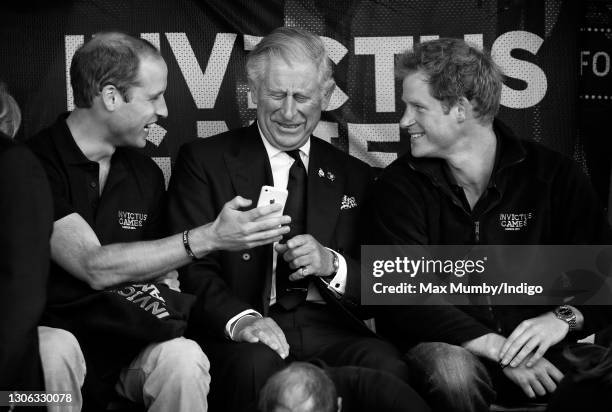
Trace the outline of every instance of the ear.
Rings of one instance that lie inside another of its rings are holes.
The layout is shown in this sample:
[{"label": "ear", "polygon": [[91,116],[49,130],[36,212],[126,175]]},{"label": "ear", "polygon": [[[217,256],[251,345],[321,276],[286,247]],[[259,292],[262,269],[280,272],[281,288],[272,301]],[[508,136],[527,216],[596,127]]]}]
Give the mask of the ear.
[{"label": "ear", "polygon": [[322,111],[325,111],[329,105],[333,91],[334,91],[336,86],[335,81],[332,80],[330,85],[327,85],[323,92],[322,101],[321,103]]},{"label": "ear", "polygon": [[250,100],[254,106],[257,106],[257,86],[254,81],[250,81],[248,82],[249,90],[249,96]]},{"label": "ear", "polygon": [[459,123],[461,123],[465,121],[468,117],[468,115],[471,110],[471,103],[464,97],[460,97],[454,107],[456,111],[456,117]]},{"label": "ear", "polygon": [[103,104],[106,109],[110,111],[114,111],[117,107],[120,99],[122,100],[121,96],[119,92],[114,85],[105,85],[102,89],[100,96]]}]

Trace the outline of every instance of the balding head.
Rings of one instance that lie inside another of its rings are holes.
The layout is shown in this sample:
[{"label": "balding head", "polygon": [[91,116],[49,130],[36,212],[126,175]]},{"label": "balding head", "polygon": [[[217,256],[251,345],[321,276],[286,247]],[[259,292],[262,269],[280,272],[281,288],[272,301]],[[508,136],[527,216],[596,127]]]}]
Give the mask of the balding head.
[{"label": "balding head", "polygon": [[299,362],[295,362],[270,377],[260,393],[259,410],[263,412],[335,412],[337,408],[337,397],[335,385],[323,370],[311,364]]}]

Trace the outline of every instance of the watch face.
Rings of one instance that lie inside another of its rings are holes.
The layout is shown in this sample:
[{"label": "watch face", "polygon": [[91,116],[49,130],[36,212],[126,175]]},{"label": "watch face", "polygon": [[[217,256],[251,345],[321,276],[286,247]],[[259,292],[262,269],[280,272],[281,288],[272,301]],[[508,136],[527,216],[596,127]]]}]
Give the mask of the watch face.
[{"label": "watch face", "polygon": [[573,316],[573,312],[570,308],[561,306],[563,307],[561,307],[558,308],[558,314],[565,318],[569,318]]}]

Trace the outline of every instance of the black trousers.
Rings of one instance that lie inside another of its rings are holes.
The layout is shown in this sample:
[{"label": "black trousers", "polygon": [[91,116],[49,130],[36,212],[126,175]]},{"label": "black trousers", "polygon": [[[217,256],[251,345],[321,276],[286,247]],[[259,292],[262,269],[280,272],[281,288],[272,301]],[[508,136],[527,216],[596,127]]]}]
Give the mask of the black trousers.
[{"label": "black trousers", "polygon": [[328,375],[335,384],[338,396],[342,398],[342,412],[396,412],[400,411],[421,412],[427,412],[431,409],[410,385],[400,379],[388,373],[368,368],[352,366],[343,366],[339,367],[329,367],[325,368]]},{"label": "black trousers", "polygon": [[211,391],[209,397],[209,407],[211,412],[220,411],[226,412],[251,410],[256,403],[258,393],[270,376],[292,361],[308,361],[319,359],[331,367],[349,365],[363,367],[385,372],[407,381],[408,373],[407,367],[398,350],[390,344],[365,331],[361,332],[346,325],[341,316],[335,309],[323,304],[306,303],[289,312],[275,306],[271,308],[269,316],[273,318],[283,331],[290,347],[290,355],[285,361],[274,351],[264,344],[240,343],[191,333],[190,337],[199,342],[211,363]]}]

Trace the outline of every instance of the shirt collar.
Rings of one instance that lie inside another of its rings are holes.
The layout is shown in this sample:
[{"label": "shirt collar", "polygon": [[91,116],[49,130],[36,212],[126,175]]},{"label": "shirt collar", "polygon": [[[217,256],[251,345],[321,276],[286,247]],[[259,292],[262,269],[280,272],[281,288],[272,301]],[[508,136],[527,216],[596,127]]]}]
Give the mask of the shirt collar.
[{"label": "shirt collar", "polygon": [[87,158],[78,146],[75,141],[66,122],[69,112],[60,115],[57,121],[53,127],[53,133],[57,136],[56,143],[60,153],[66,163],[76,165],[86,165],[95,163]]},{"label": "shirt collar", "polygon": [[[526,155],[526,151],[522,142],[513,133],[507,126],[497,119],[494,119],[493,127],[497,141],[495,157],[495,161],[489,186],[492,184],[499,174],[507,168],[523,161]],[[456,184],[455,180],[452,176],[444,160],[436,158],[413,158],[408,151],[404,156],[411,168],[426,175],[435,183],[439,185],[441,181],[445,181],[450,184]]]},{"label": "shirt collar", "polygon": [[[269,160],[276,156],[280,153],[284,153],[285,152],[273,146],[264,136],[258,123],[257,125],[258,131],[263,143],[267,153]],[[308,139],[299,149],[302,155],[309,157],[310,148],[311,140],[309,137]]]},{"label": "shirt collar", "polygon": [[[56,140],[56,144],[61,157],[66,164],[94,167],[99,167],[97,162],[88,159],[78,146],[66,122],[68,116],[71,112],[67,112],[60,115],[53,127],[53,133],[57,136]],[[126,168],[124,164],[124,152],[130,148],[117,147],[111,158],[111,167],[119,172],[123,173]]]}]

